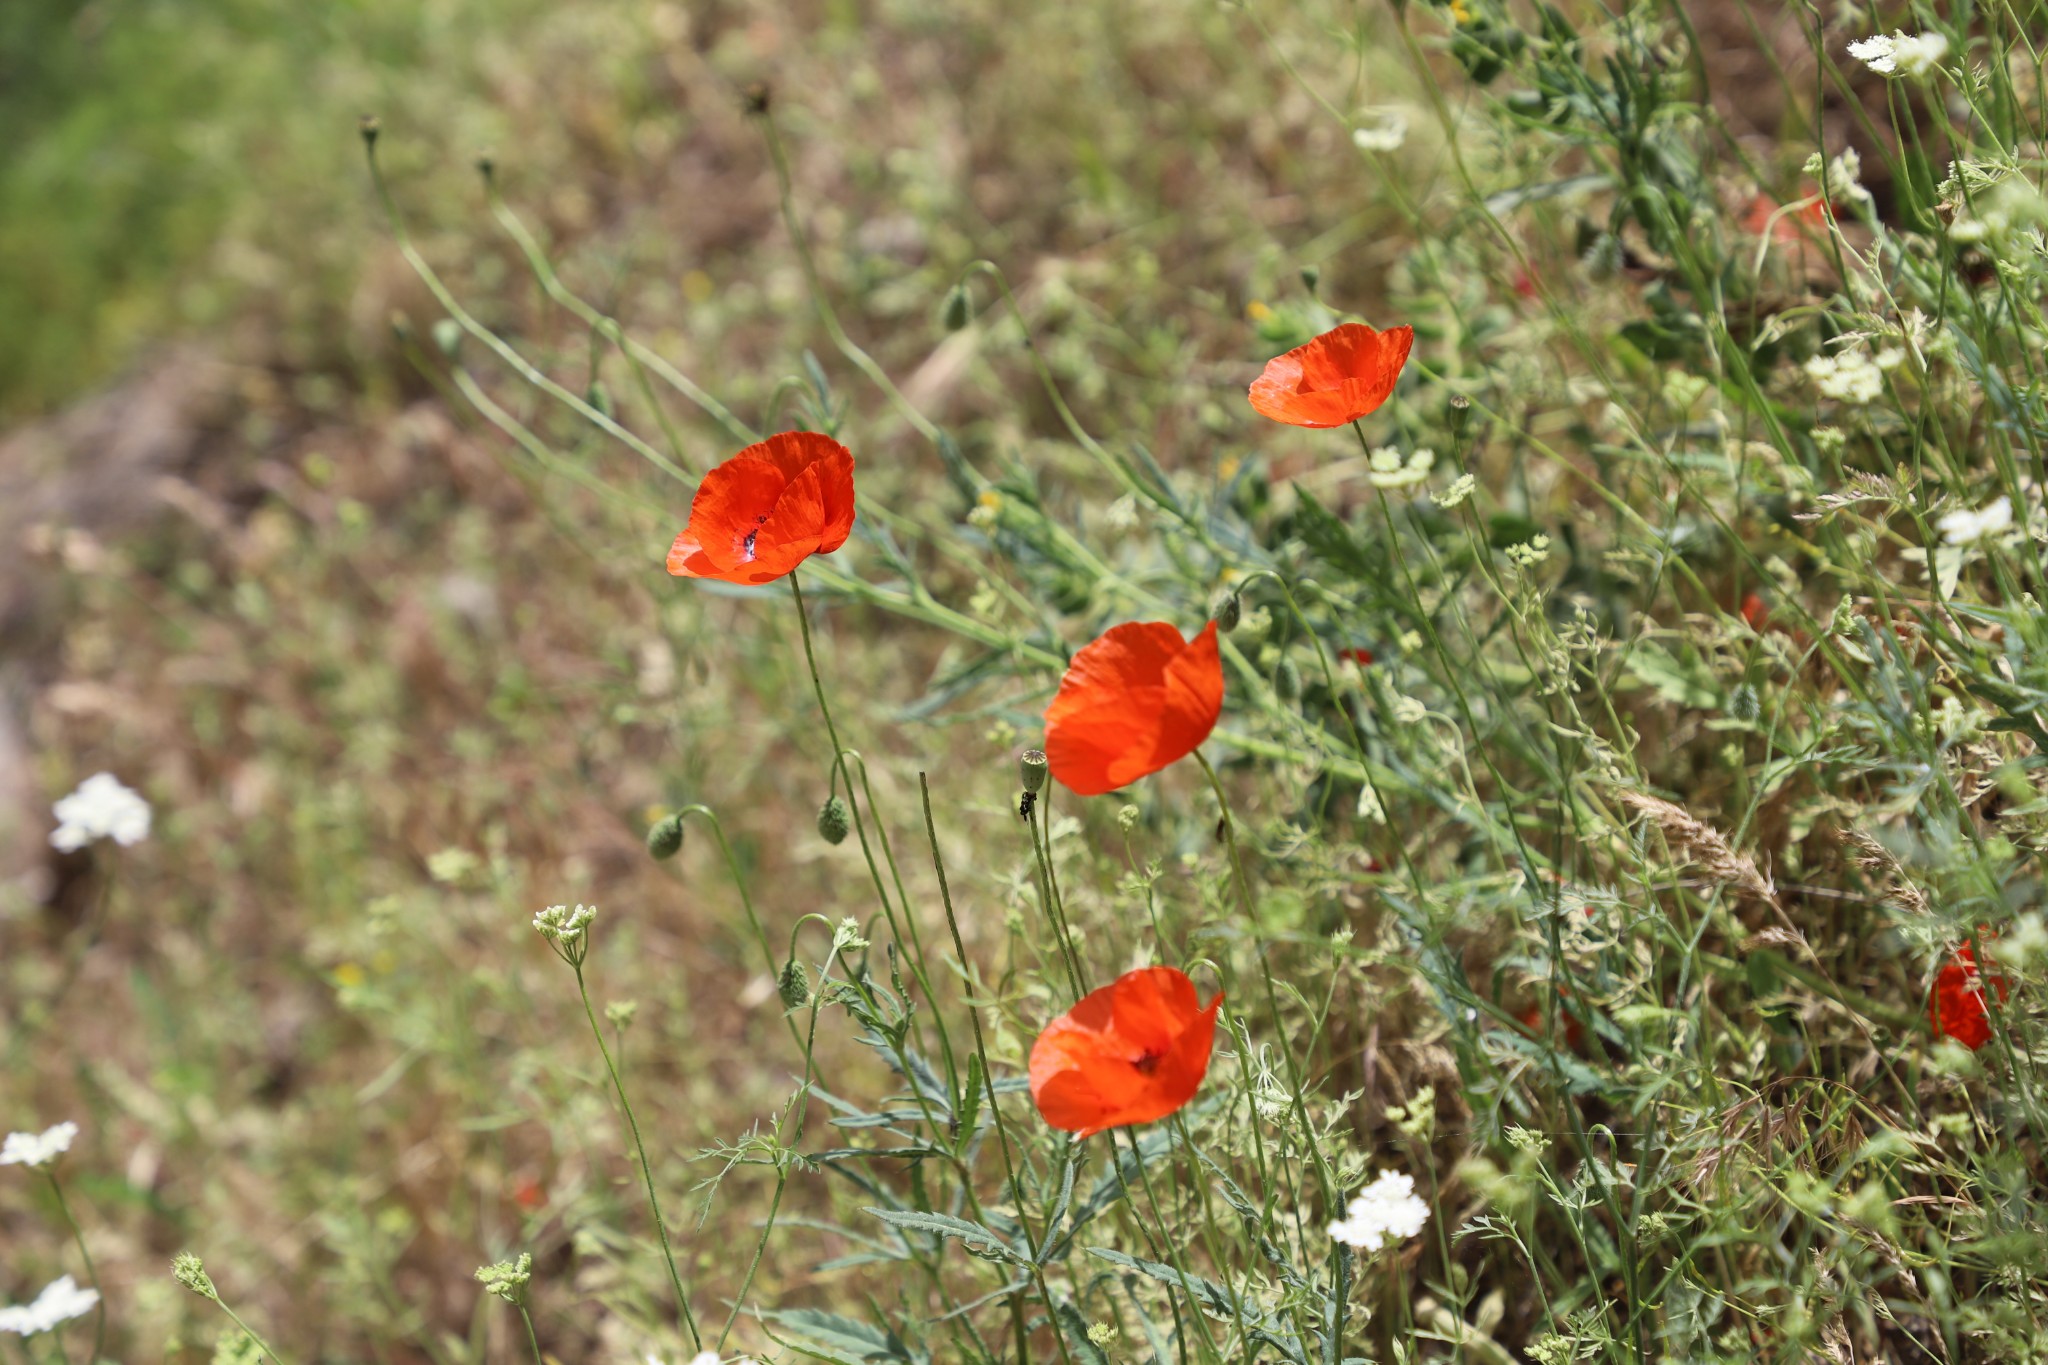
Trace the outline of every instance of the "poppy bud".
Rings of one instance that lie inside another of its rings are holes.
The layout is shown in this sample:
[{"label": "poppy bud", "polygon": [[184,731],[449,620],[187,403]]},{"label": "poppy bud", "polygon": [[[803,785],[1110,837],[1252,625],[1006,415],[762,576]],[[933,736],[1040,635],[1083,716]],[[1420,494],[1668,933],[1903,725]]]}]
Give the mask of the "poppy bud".
[{"label": "poppy bud", "polygon": [[681,849],[684,839],[683,819],[680,815],[672,814],[655,823],[649,830],[646,837],[647,848],[651,856],[657,860],[666,860],[676,855]]},{"label": "poppy bud", "polygon": [[817,818],[817,828],[820,835],[830,844],[837,845],[844,841],[851,829],[851,814],[845,800],[834,794],[822,805]]},{"label": "poppy bud", "polygon": [[811,997],[811,989],[805,969],[799,961],[792,957],[783,967],[778,975],[778,994],[786,1009],[794,1010],[808,1003]]},{"label": "poppy bud", "polygon": [[965,328],[972,319],[973,313],[972,301],[964,283],[956,283],[945,297],[942,313],[943,325],[948,332],[956,332]]},{"label": "poppy bud", "polygon": [[1299,671],[1292,657],[1282,654],[1275,668],[1273,681],[1276,694],[1283,700],[1292,701],[1299,697],[1301,689],[1301,679]]},{"label": "poppy bud", "polygon": [[615,418],[615,408],[608,388],[601,380],[593,379],[588,388],[585,399],[588,405],[606,418]]},{"label": "poppy bud", "polygon": [[1301,281],[1306,291],[1312,296],[1316,294],[1319,285],[1320,277],[1320,268],[1312,263],[1301,267],[1299,272]]},{"label": "poppy bud", "polygon": [[1219,628],[1226,633],[1235,631],[1241,620],[1241,605],[1239,597],[1236,593],[1231,593],[1220,600],[1213,614]]},{"label": "poppy bud", "polygon": [[457,359],[463,330],[454,319],[444,317],[435,322],[431,330],[432,338],[437,349],[450,361]]},{"label": "poppy bud", "polygon": [[374,147],[381,130],[381,122],[376,115],[363,115],[359,120],[359,133],[366,145]]},{"label": "poppy bud", "polygon": [[1019,758],[1019,778],[1024,791],[1034,793],[1041,791],[1044,787],[1048,771],[1048,758],[1042,750],[1032,749],[1024,752]]},{"label": "poppy bud", "polygon": [[757,116],[764,115],[769,111],[771,104],[771,87],[765,82],[758,81],[748,84],[743,93],[743,103],[746,114]]},{"label": "poppy bud", "polygon": [[1756,720],[1761,712],[1760,696],[1756,687],[1748,683],[1737,685],[1730,695],[1727,712],[1734,718],[1744,722]]},{"label": "poppy bud", "polygon": [[494,179],[495,164],[492,154],[485,152],[478,155],[474,162],[475,168],[487,185]]}]

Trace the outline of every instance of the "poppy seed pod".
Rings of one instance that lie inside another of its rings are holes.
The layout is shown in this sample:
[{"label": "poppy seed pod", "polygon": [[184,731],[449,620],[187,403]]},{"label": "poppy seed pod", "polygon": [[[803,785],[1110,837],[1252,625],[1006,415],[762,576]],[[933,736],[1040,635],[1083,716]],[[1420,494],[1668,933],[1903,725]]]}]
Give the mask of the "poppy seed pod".
[{"label": "poppy seed pod", "polygon": [[1049,768],[1047,756],[1042,750],[1032,749],[1021,754],[1018,761],[1020,783],[1024,791],[1034,793],[1041,791],[1045,784]]},{"label": "poppy seed pod", "polygon": [[973,318],[972,300],[964,284],[955,284],[945,297],[942,313],[943,325],[948,332],[957,332],[965,328]]},{"label": "poppy seed pod", "polygon": [[844,841],[851,829],[851,812],[843,798],[833,794],[824,804],[818,813],[817,824],[818,833],[830,844],[837,845]]},{"label": "poppy seed pod", "polygon": [[1301,690],[1301,677],[1297,666],[1291,656],[1282,655],[1276,666],[1273,680],[1276,693],[1282,700],[1291,701],[1299,697]]},{"label": "poppy seed pod", "polygon": [[808,1003],[811,998],[811,989],[805,969],[797,959],[791,958],[783,967],[778,975],[778,994],[786,1009],[794,1010]]},{"label": "poppy seed pod", "polygon": [[679,814],[672,814],[653,824],[646,836],[647,847],[651,856],[659,861],[674,857],[680,850],[684,841],[683,817]]}]

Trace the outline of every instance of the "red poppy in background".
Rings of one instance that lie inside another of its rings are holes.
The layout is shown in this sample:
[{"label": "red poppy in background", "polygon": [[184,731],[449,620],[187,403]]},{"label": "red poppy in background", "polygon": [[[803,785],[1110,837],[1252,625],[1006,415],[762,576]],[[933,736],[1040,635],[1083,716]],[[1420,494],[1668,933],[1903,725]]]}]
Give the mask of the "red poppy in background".
[{"label": "red poppy in background", "polygon": [[1390,395],[1412,348],[1413,328],[1405,325],[1381,332],[1361,323],[1347,323],[1271,360],[1249,390],[1250,404],[1261,414],[1275,421],[1310,428],[1329,428],[1345,425],[1376,410]]},{"label": "red poppy in background", "polygon": [[1375,656],[1371,650],[1363,647],[1341,650],[1338,658],[1351,661],[1362,667],[1370,666],[1375,662]]},{"label": "red poppy in background", "polygon": [[1189,642],[1169,623],[1127,623],[1114,627],[1074,656],[1044,717],[1047,730],[1044,746],[1052,775],[1078,795],[1099,795],[1159,771],[1195,750],[1208,736],[1220,714],[1224,685],[1214,621]]},{"label": "red poppy in background", "polygon": [[[1973,1050],[1979,1049],[1991,1039],[1992,1031],[1988,1005],[1982,992],[1982,980],[1971,948],[1966,945],[1957,949],[1951,960],[1940,969],[1930,990],[1928,1008],[1930,1026],[1936,1034],[1952,1038]],[[2002,1005],[2008,994],[2008,981],[2001,973],[1990,977]]]},{"label": "red poppy in background", "polygon": [[1087,995],[1065,1014],[1051,1022],[1034,1043],[1029,1062],[1029,1086],[1035,1103],[1048,1125],[1086,1138],[1106,1129],[1151,1122],[1177,1111],[1193,1097],[1207,1071],[1221,992],[1203,1008],[1192,981],[1176,968],[1156,966],[1136,970]]},{"label": "red poppy in background", "polygon": [[855,519],[854,459],[845,446],[819,433],[801,431],[778,434],[746,448],[710,471],[698,485],[686,527],[669,550],[665,567],[672,575],[747,584],[763,584],[788,574],[811,554],[829,554],[845,543]]}]

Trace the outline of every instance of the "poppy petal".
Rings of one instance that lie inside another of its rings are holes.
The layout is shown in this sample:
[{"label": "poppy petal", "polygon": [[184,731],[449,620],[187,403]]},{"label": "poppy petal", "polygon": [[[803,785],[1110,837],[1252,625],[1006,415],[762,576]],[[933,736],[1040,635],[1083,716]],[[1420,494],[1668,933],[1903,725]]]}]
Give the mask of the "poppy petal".
[{"label": "poppy petal", "polygon": [[1206,1074],[1221,994],[1202,1009],[1192,982],[1176,968],[1140,968],[1093,992],[1046,1027],[1033,1045],[1029,1066],[1030,1090],[1042,1116],[1053,1126],[1086,1137],[1107,1128],[1149,1122],[1175,1112],[1192,1098]]},{"label": "poppy petal", "polygon": [[773,510],[789,479],[776,464],[738,455],[705,474],[694,497],[685,535],[694,538],[704,558],[720,572],[712,576],[722,577],[755,559],[757,533]]},{"label": "poppy petal", "polygon": [[1405,325],[1380,332],[1364,324],[1347,323],[1271,361],[1247,393],[1253,408],[1272,420],[1314,429],[1345,425],[1376,410],[1389,398],[1412,349],[1413,328]]},{"label": "poppy petal", "polygon": [[787,575],[811,554],[836,551],[848,539],[855,515],[853,456],[843,445],[816,432],[783,432],[748,447],[704,476],[693,499],[689,522],[670,549],[666,565],[671,574],[755,585]]},{"label": "poppy petal", "polygon": [[1169,623],[1127,623],[1114,627],[1075,655],[1047,712],[1045,749],[1053,776],[1080,796],[1108,792],[1164,768],[1200,746],[1220,714],[1223,682],[1213,622],[1190,643]]}]

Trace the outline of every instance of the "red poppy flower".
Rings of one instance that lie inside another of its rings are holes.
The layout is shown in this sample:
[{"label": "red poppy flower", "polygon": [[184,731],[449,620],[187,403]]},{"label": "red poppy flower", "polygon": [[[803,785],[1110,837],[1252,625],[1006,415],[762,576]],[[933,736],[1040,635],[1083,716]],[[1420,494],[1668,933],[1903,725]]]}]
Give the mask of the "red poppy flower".
[{"label": "red poppy flower", "polygon": [[1196,749],[1208,736],[1220,714],[1224,685],[1214,621],[1189,642],[1170,623],[1154,622],[1117,625],[1075,655],[1045,716],[1047,731],[1044,747],[1053,776],[1080,796],[1099,795],[1163,769]]},{"label": "red poppy flower", "polygon": [[1740,605],[1740,615],[1753,630],[1762,631],[1768,625],[1769,619],[1768,607],[1761,595],[1754,590],[1745,595]]},{"label": "red poppy flower", "polygon": [[1207,1071],[1221,993],[1202,1008],[1192,981],[1182,972],[1167,966],[1138,969],[1087,995],[1065,1014],[1051,1022],[1035,1041],[1028,1066],[1032,1097],[1048,1125],[1086,1138],[1106,1129],[1151,1122],[1174,1112],[1190,1101]]},{"label": "red poppy flower", "polygon": [[1270,361],[1248,392],[1252,407],[1274,421],[1310,428],[1330,428],[1344,425],[1376,410],[1390,395],[1409,354],[1413,339],[1413,327],[1401,326],[1381,332],[1361,323],[1347,323]]},{"label": "red poppy flower", "polygon": [[853,457],[845,446],[816,432],[781,433],[744,449],[709,472],[698,485],[686,527],[669,550],[665,567],[673,575],[748,584],[763,584],[788,574],[811,554],[829,554],[845,543],[855,519]]},{"label": "red poppy flower", "polygon": [[[1930,1026],[1936,1034],[1952,1038],[1974,1050],[1983,1047],[1993,1036],[1988,1006],[1981,988],[1982,981],[1971,948],[1966,945],[1957,949],[1952,959],[1939,970],[1930,991],[1928,1009]],[[2008,981],[2002,974],[1993,974],[1991,980],[2002,1005],[2008,994]]]},{"label": "red poppy flower", "polygon": [[1341,650],[1338,658],[1350,660],[1363,668],[1372,665],[1376,658],[1370,649],[1360,647]]}]

